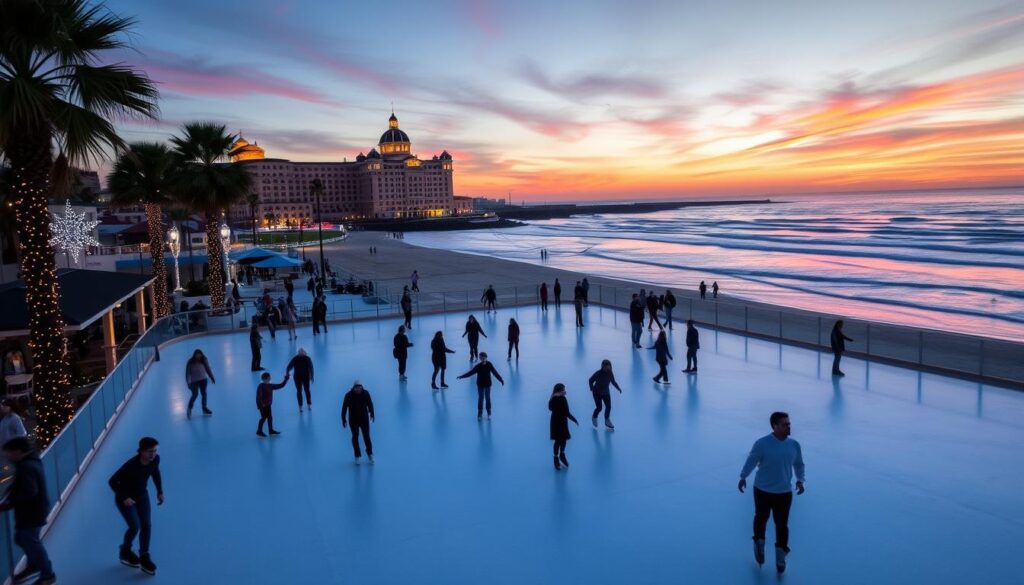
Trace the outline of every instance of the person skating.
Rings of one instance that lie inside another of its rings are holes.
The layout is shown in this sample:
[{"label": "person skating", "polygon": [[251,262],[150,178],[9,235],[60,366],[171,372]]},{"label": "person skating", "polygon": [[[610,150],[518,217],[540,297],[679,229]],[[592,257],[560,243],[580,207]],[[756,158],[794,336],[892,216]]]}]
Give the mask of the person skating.
[{"label": "person skating", "polygon": [[251,371],[255,372],[263,370],[261,366],[261,358],[262,336],[259,331],[258,322],[254,319],[251,325],[249,338],[252,356],[251,365]]},{"label": "person skating", "polygon": [[584,327],[583,314],[583,310],[585,303],[585,294],[582,285],[578,281],[574,289],[574,297],[575,323],[576,327]]},{"label": "person skating", "polygon": [[372,465],[374,458],[370,430],[370,422],[375,422],[374,409],[370,393],[364,389],[360,382],[356,381],[352,387],[346,394],[344,398],[341,413],[341,419],[343,428],[347,427],[351,429],[352,441],[356,464],[360,464],[361,454],[358,436],[361,432],[369,461]]},{"label": "person skating", "polygon": [[562,288],[558,278],[555,278],[553,289],[554,299],[556,307],[560,307],[561,300],[561,296]]},{"label": "person skating", "polygon": [[496,300],[497,296],[493,285],[489,285],[487,289],[482,293],[481,302],[485,303],[485,307],[488,312],[492,311],[496,311]]},{"label": "person skating", "polygon": [[297,339],[296,325],[297,319],[297,310],[290,299],[286,302],[279,303],[279,307],[282,319],[289,333],[289,341]]},{"label": "person skating", "polygon": [[487,337],[486,333],[482,329],[482,328],[473,315],[469,315],[462,337],[467,337],[470,351],[470,362],[474,361],[478,358],[478,353],[479,336]]},{"label": "person skating", "polygon": [[417,292],[420,290],[418,286],[419,278],[418,271],[414,270],[411,276],[411,281],[412,291]]},{"label": "person skating", "polygon": [[492,364],[488,361],[486,352],[479,355],[480,362],[469,371],[457,377],[463,379],[475,375],[478,393],[478,421],[482,418],[485,402],[488,419],[491,417],[491,398],[492,374],[504,386],[504,381]]},{"label": "person skating", "polygon": [[584,306],[589,306],[589,294],[590,284],[588,278],[584,277],[581,284],[582,290],[582,295],[584,303]]},{"label": "person skating", "polygon": [[699,338],[699,333],[694,324],[692,319],[687,321],[686,345],[687,349],[686,357],[687,361],[686,367],[683,371],[687,373],[697,373],[697,353],[700,347]]},{"label": "person skating", "polygon": [[654,324],[658,324],[659,330],[664,329],[658,317],[659,301],[657,296],[653,290],[652,290],[645,301],[649,317],[648,329],[652,330]]},{"label": "person skating", "polygon": [[201,394],[201,405],[204,416],[214,414],[207,406],[207,382],[217,383],[209,365],[208,360],[201,350],[196,349],[186,364],[186,383],[191,393],[187,408],[187,418],[191,418],[193,407],[198,395]]},{"label": "person skating", "polygon": [[407,330],[412,328],[411,322],[412,316],[412,301],[410,292],[407,286],[405,287],[400,302],[400,306],[404,316],[404,326]]},{"label": "person skating", "polygon": [[447,348],[441,331],[437,331],[434,336],[431,342],[431,359],[433,367],[432,382],[431,386],[433,390],[438,390],[437,379],[439,371],[441,375],[441,388],[448,388],[445,382],[445,374],[447,362],[446,355],[455,353],[455,351]]},{"label": "person skating", "polygon": [[830,338],[831,349],[834,354],[834,358],[832,368],[832,376],[842,376],[846,375],[840,369],[840,361],[845,350],[845,341],[855,341],[843,333],[844,320],[837,320],[833,327]]},{"label": "person skating", "polygon": [[706,299],[707,286],[705,282],[702,280],[699,285],[698,289],[699,291],[700,297],[702,300]]},{"label": "person skating", "polygon": [[[156,567],[150,555],[151,531],[151,505],[147,486],[151,477],[156,491],[157,504],[162,505],[165,500],[160,469],[160,458],[157,453],[158,441],[151,437],[144,437],[140,440],[137,454],[124,463],[108,480],[108,484],[115,494],[115,504],[128,526],[120,547],[120,562],[131,567],[141,567],[142,571],[151,575],[155,575]],[[139,538],[139,554],[137,557],[132,549],[136,534]]]},{"label": "person skating", "polygon": [[759,566],[764,564],[765,534],[769,516],[773,517],[776,530],[775,548],[777,573],[783,573],[786,567],[786,558],[790,550],[788,544],[789,537],[788,520],[792,503],[792,482],[794,470],[796,474],[796,491],[798,495],[804,494],[805,467],[799,442],[790,438],[791,426],[788,414],[784,412],[774,412],[770,417],[771,433],[757,440],[753,445],[740,474],[738,489],[742,494],[746,486],[746,477],[757,467],[753,492],[755,508],[753,527],[754,555]]},{"label": "person skating", "polygon": [[299,411],[303,412],[303,394],[305,397],[305,401],[311,411],[312,406],[311,395],[311,384],[314,380],[314,366],[312,360],[303,348],[299,348],[296,355],[290,360],[286,367],[286,377],[290,375],[294,368],[294,377],[293,377]]},{"label": "person skating", "polygon": [[519,349],[520,327],[514,318],[511,318],[508,327],[508,334],[507,338],[508,342],[508,361],[511,361],[514,348],[517,362],[519,358]]},{"label": "person skating", "polygon": [[633,293],[629,309],[629,317],[631,328],[631,343],[633,347],[638,349],[642,348],[640,341],[642,335],[642,331],[644,318],[644,305],[638,294]]},{"label": "person skating", "polygon": [[269,372],[264,372],[261,376],[261,383],[258,385],[256,395],[256,404],[260,414],[260,418],[256,435],[263,437],[268,436],[263,432],[263,428],[265,421],[268,425],[268,429],[271,436],[279,435],[280,433],[274,429],[272,412],[273,392],[282,388],[286,385],[290,375],[286,373],[282,382],[274,384],[270,382],[271,376]]},{"label": "person skating", "polygon": [[655,343],[652,347],[648,348],[656,351],[656,361],[659,365],[659,373],[653,378],[656,383],[670,384],[667,368],[668,361],[674,359],[670,353],[666,331],[660,331]]},{"label": "person skating", "polygon": [[543,282],[540,288],[540,298],[542,311],[547,311],[548,307],[548,290],[546,282]]},{"label": "person skating", "polygon": [[664,298],[665,324],[669,330],[673,330],[673,310],[677,305],[677,301],[674,295],[670,289],[667,289]]},{"label": "person skating", "polygon": [[0,506],[0,511],[14,510],[14,542],[25,552],[26,564],[24,569],[13,576],[11,583],[26,583],[38,574],[35,585],[52,585],[58,582],[48,554],[39,536],[47,521],[50,505],[42,462],[27,437],[19,436],[9,440],[2,445],[4,457],[14,465],[14,478],[8,491]]},{"label": "person skating", "polygon": [[398,330],[393,339],[393,356],[398,362],[398,370],[400,382],[408,379],[405,374],[406,370],[408,355],[408,348],[413,347],[413,343],[409,341],[405,333],[406,329],[404,326],[399,326]]},{"label": "person skating", "polygon": [[578,421],[571,413],[566,395],[565,385],[561,383],[556,383],[548,404],[551,413],[550,422],[550,439],[554,442],[553,449],[553,460],[556,471],[564,465],[567,469],[569,465],[565,452],[566,445],[571,436],[567,421],[571,420],[578,425]]},{"label": "person skating", "polygon": [[315,297],[312,307],[311,313],[313,324],[313,336],[319,335],[321,326],[326,335],[327,330],[326,315],[327,317],[327,306],[324,297]]},{"label": "person skating", "polygon": [[718,281],[714,281],[712,285],[712,288],[713,298],[717,299],[720,287],[719,286],[717,282]]},{"label": "person skating", "polygon": [[610,360],[606,359],[602,361],[601,368],[593,374],[588,381],[588,386],[592,393],[595,405],[595,408],[592,415],[592,424],[596,429],[598,416],[602,410],[602,404],[604,407],[604,414],[605,426],[609,429],[615,428],[610,419],[611,408],[611,402],[610,387],[613,386],[622,394],[622,391],[615,379]]}]

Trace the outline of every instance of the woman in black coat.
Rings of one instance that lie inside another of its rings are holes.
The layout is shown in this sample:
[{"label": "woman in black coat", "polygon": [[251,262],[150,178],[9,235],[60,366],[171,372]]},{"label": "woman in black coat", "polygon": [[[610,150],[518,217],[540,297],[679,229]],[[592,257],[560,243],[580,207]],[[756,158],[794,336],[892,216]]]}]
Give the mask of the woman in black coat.
[{"label": "woman in black coat", "polygon": [[517,361],[519,358],[519,345],[520,329],[518,324],[514,318],[511,317],[508,328],[508,361],[511,361],[512,357],[513,348],[515,349],[516,359]]},{"label": "woman in black coat", "polygon": [[659,365],[659,373],[654,378],[655,383],[659,383],[670,384],[667,368],[668,361],[673,359],[669,350],[666,333],[663,329],[659,334],[654,346],[650,348],[656,351],[656,361]]},{"label": "woman in black coat", "polygon": [[571,437],[567,421],[571,420],[578,425],[578,421],[570,411],[564,384],[559,383],[554,386],[548,405],[551,413],[550,424],[550,437],[554,442],[553,450],[554,454],[553,460],[556,470],[561,468],[563,464],[568,469],[569,463],[565,454],[566,443]]},{"label": "woman in black coat", "polygon": [[478,357],[478,345],[480,335],[487,336],[478,322],[472,314],[468,318],[462,337],[468,337],[470,353],[470,361],[475,361]]},{"label": "woman in black coat", "polygon": [[432,390],[438,390],[439,388],[436,382],[438,371],[441,375],[441,388],[448,388],[445,382],[446,358],[446,354],[454,354],[454,351],[446,347],[442,331],[437,331],[431,342],[431,358],[433,366],[432,385]]}]

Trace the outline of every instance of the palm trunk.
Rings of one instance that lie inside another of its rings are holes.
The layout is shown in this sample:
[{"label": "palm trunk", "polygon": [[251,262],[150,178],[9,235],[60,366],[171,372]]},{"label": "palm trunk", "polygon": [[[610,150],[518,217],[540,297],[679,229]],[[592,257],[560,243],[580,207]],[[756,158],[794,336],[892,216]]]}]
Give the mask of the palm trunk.
[{"label": "palm trunk", "polygon": [[208,257],[208,282],[212,309],[220,309],[224,307],[225,295],[225,289],[223,269],[223,250],[220,237],[218,224],[216,220],[217,214],[216,210],[206,210],[206,233]]},{"label": "palm trunk", "polygon": [[35,407],[38,419],[36,432],[42,447],[49,444],[71,419],[74,409],[69,393],[70,380],[66,349],[65,324],[59,303],[60,293],[56,272],[55,253],[51,243],[52,235],[51,218],[47,205],[51,192],[50,175],[53,162],[49,134],[45,132],[27,132],[9,142],[13,147],[6,153],[13,168],[16,220],[20,252],[20,267],[25,286],[26,303],[28,311]]},{"label": "palm trunk", "polygon": [[[152,273],[155,278],[153,286],[153,295],[157,319],[166,316],[170,311],[167,287],[167,271],[164,259],[164,227],[162,221],[162,208],[159,204],[146,203],[146,212],[150,243],[150,249],[152,261]],[[140,319],[144,317],[140,313]]]}]

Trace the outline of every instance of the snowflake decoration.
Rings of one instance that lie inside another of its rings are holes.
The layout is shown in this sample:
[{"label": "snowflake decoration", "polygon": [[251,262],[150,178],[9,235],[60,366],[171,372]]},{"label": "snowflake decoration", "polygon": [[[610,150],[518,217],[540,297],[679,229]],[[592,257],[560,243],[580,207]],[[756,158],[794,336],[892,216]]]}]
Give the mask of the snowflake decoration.
[{"label": "snowflake decoration", "polygon": [[92,235],[94,229],[101,222],[87,219],[85,213],[80,214],[74,211],[71,202],[67,200],[64,216],[55,214],[51,225],[54,235],[51,244],[70,254],[77,264],[81,250],[88,246],[99,246],[100,244]]}]

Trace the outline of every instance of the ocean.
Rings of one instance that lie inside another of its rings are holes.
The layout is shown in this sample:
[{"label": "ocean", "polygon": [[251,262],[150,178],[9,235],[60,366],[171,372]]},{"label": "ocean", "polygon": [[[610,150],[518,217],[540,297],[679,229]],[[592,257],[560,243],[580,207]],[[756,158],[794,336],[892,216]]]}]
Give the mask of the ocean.
[{"label": "ocean", "polygon": [[[530,222],[527,227],[476,231],[406,233],[406,243],[556,267],[591,274],[695,290],[701,280],[720,283],[723,298],[739,298],[878,321],[1024,341],[1024,188],[973,191],[773,196],[770,204],[686,208],[646,214],[607,214]],[[540,249],[549,250],[549,260],[541,262]]]}]

